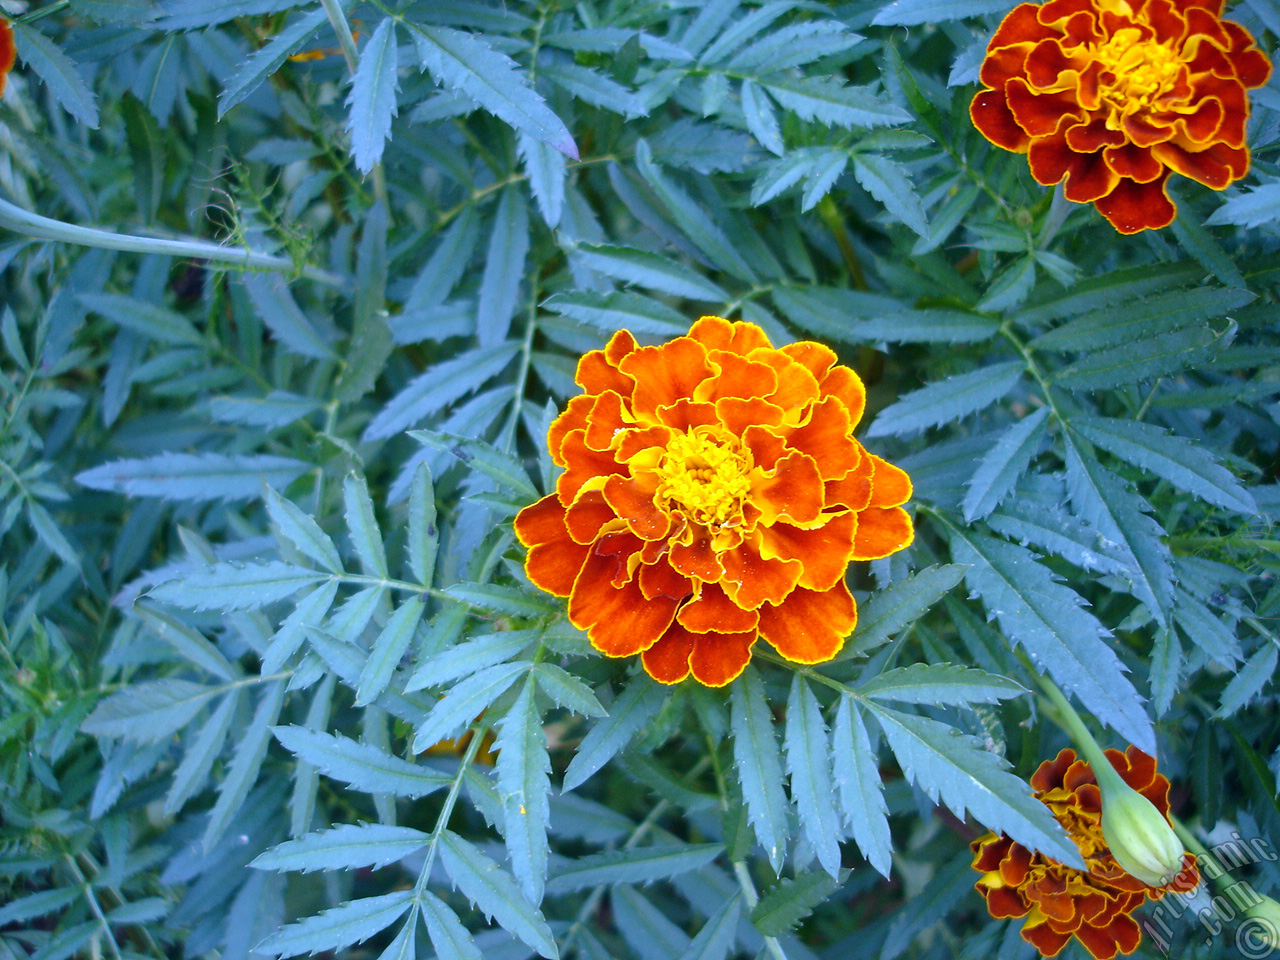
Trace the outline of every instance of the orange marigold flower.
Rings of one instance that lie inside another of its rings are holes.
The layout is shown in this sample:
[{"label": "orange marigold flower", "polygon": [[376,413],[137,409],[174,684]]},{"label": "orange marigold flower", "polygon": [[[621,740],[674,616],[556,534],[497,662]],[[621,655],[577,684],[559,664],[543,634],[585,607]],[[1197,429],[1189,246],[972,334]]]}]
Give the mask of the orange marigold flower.
[{"label": "orange marigold flower", "polygon": [[759,326],[704,316],[685,335],[658,346],[639,347],[629,331],[618,331],[603,350],[588,352],[578,364],[576,380],[583,388],[551,426],[547,440],[554,463],[564,468],[554,493],[519,512],[514,529],[529,551],[525,569],[535,585],[568,601],[569,618],[608,657],[643,655],[643,667],[655,680],[674,684],[690,675],[710,686],[726,685],[744,670],[757,637],[763,637],[791,662],[816,663],[832,658],[855,625],[857,609],[843,577],[849,560],[885,557],[912,542],[913,524],[901,506],[912,493],[906,473],[864,450],[851,434],[866,404],[862,381],[828,347],[806,340],[775,350]]},{"label": "orange marigold flower", "polygon": [[16,58],[16,50],[12,27],[7,20],[0,18],[0,96],[4,93],[7,75],[14,65]]},{"label": "orange marigold flower", "polygon": [[1272,66],[1245,28],[1221,17],[1223,0],[1051,0],[1042,4],[1021,3],[1006,16],[988,46],[979,77],[986,88],[971,103],[971,117],[978,130],[996,146],[1028,155],[1031,174],[1044,186],[1064,181],[1066,199],[1095,205],[1120,233],[1128,234],[1169,225],[1176,213],[1165,186],[1172,171],[1219,190],[1246,175],[1250,161],[1244,135],[1250,107],[1246,90],[1266,84]]},{"label": "orange marigold flower", "polygon": [[[1073,869],[1013,841],[1007,835],[990,833],[973,842],[974,868],[983,875],[974,886],[985,898],[989,912],[996,919],[1026,917],[1021,936],[1047,957],[1056,956],[1074,935],[1097,960],[1109,960],[1118,953],[1131,954],[1142,939],[1138,923],[1129,915],[1148,899],[1157,900],[1170,891],[1190,891],[1200,882],[1194,855],[1185,854],[1182,872],[1167,886],[1151,887],[1120,869],[1106,846],[1101,825],[1101,794],[1092,768],[1069,748],[1061,750],[1055,759],[1043,762],[1030,780],[1036,797],[1047,806],[1078,847],[1088,871]],[[1167,819],[1169,780],[1156,772],[1156,760],[1132,745],[1124,753],[1107,749],[1106,756],[1124,781],[1153,804]]]}]

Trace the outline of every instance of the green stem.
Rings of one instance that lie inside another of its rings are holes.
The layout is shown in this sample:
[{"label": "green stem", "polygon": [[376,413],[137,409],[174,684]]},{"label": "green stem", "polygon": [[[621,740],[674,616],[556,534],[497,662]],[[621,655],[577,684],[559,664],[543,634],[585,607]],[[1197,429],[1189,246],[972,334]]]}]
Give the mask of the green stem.
[{"label": "green stem", "polygon": [[1131,790],[1115,769],[1081,718],[1058,687],[1049,679],[1027,662],[1030,672],[1054,708],[1055,719],[1064,727],[1091,767],[1101,788],[1121,792]]},{"label": "green stem", "polygon": [[333,287],[342,288],[348,285],[347,279],[312,266],[300,266],[283,257],[227,247],[205,241],[143,237],[70,224],[27,211],[0,197],[0,228],[33,238],[122,251],[164,255],[220,262],[245,269],[260,269],[299,274],[308,279]]}]

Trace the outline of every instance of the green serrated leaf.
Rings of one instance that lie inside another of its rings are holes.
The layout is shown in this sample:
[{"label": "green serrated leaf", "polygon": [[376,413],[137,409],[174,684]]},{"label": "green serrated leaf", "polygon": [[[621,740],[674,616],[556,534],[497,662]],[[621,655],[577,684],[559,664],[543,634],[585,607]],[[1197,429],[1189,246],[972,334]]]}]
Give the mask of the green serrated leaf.
[{"label": "green serrated leaf", "polygon": [[824,902],[839,885],[838,879],[824,872],[806,872],[794,878],[786,878],[761,898],[751,912],[750,917],[753,925],[763,936],[780,937],[789,933],[819,905]]},{"label": "green serrated leaf", "polygon": [[775,872],[780,871],[786,852],[789,834],[781,757],[762,683],[755,669],[749,666],[730,688],[731,716],[734,762],[752,826]]}]

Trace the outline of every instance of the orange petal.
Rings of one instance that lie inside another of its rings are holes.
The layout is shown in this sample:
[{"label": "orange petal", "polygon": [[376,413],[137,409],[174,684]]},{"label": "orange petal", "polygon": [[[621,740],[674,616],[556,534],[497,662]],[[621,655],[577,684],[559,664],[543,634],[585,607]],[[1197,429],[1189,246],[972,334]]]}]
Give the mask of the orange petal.
[{"label": "orange petal", "polygon": [[887,556],[908,546],[914,540],[914,530],[910,516],[900,507],[885,508],[869,508],[857,514],[857,528],[855,534],[854,547],[851,559],[870,560]]},{"label": "orange petal", "polygon": [[633,380],[618,370],[620,360],[635,350],[637,346],[633,336],[626,329],[615,333],[603,350],[595,350],[583,355],[578,364],[575,380],[589,394],[599,394],[611,389],[624,397],[630,397],[635,385]]},{"label": "orange petal", "polygon": [[634,425],[625,412],[622,397],[611,389],[595,397],[590,411],[587,416],[587,427],[585,433],[585,441],[592,448],[603,451],[611,449],[616,435],[621,431]]},{"label": "orange petal", "polygon": [[565,525],[569,534],[575,542],[585,545],[593,543],[605,530],[606,525],[613,523],[616,528],[621,528],[622,524],[614,510],[605,500],[601,491],[588,491],[577,499],[565,512]]},{"label": "orange petal", "polygon": [[690,668],[696,680],[708,686],[719,687],[726,685],[740,675],[751,659],[751,647],[758,636],[753,630],[748,632],[727,634],[717,633],[693,634],[694,646],[689,659]]},{"label": "orange petal", "polygon": [[806,367],[814,376],[817,381],[821,382],[829,370],[838,360],[836,353],[828,347],[814,341],[798,341],[780,348],[780,352]]},{"label": "orange petal", "polygon": [[872,494],[872,478],[875,468],[870,454],[863,450],[858,466],[845,477],[837,480],[827,481],[825,485],[824,499],[827,509],[843,505],[854,511],[861,511],[869,505]]},{"label": "orange petal", "polygon": [[568,610],[570,621],[580,629],[585,629],[593,646],[608,656],[617,657],[635,655],[653,645],[673,621],[679,601],[662,595],[647,601],[636,577],[618,587],[611,584],[617,565],[617,559],[591,550],[574,584]]},{"label": "orange petal", "polygon": [[1075,935],[1096,960],[1110,960],[1120,952],[1127,954],[1134,952],[1141,939],[1141,932],[1139,926],[1131,917],[1121,914],[1111,917],[1106,927],[1095,927],[1084,923],[1076,930]]},{"label": "orange petal", "polygon": [[817,380],[805,366],[778,350],[756,351],[751,358],[765,362],[774,369],[777,376],[777,388],[767,398],[784,411],[784,418],[799,420],[799,411],[808,403],[819,398],[819,388]]},{"label": "orange petal", "polygon": [[867,454],[875,470],[871,478],[872,493],[867,506],[880,508],[902,505],[911,497],[913,489],[910,477],[900,468],[872,454]]},{"label": "orange petal", "polygon": [[552,494],[523,509],[517,516],[515,523],[517,537],[530,549],[525,562],[526,573],[534,584],[553,595],[562,597],[569,596],[577,576],[582,567],[590,548],[576,543],[569,537],[565,522],[565,510],[556,497]]},{"label": "orange petal", "polygon": [[731,434],[742,436],[752,425],[765,426],[775,426],[782,423],[784,414],[783,409],[771,401],[759,398],[724,398],[715,404],[717,418]]},{"label": "orange petal", "polygon": [[1121,234],[1133,234],[1145,229],[1157,229],[1167,226],[1173,221],[1176,211],[1174,204],[1168,198],[1165,187],[1168,178],[1167,173],[1149,184],[1140,184],[1124,178],[1111,193],[1095,201],[1095,206]]},{"label": "orange petal", "polygon": [[753,350],[761,348],[772,348],[769,339],[760,327],[749,322],[738,321],[733,322],[714,316],[703,316],[691,328],[687,336],[701,343],[709,349],[721,349],[745,356]]},{"label": "orange petal", "polygon": [[812,456],[795,451],[782,458],[769,476],[760,470],[758,477],[753,477],[751,494],[753,501],[762,511],[761,523],[772,523],[781,516],[798,523],[808,523],[817,519],[823,507],[824,487],[817,463]]},{"label": "orange petal", "polygon": [[709,357],[714,367],[719,367],[719,372],[697,386],[694,393],[694,400],[712,402],[724,397],[739,397],[744,398],[765,396],[773,393],[777,388],[776,375],[771,367],[730,352],[719,350],[710,352]]},{"label": "orange petal", "polygon": [[860,420],[865,409],[866,397],[865,387],[859,376],[849,367],[840,365],[832,368],[821,382],[820,389],[823,395],[836,397],[843,402],[849,414],[851,428],[856,426]]},{"label": "orange petal", "polygon": [[602,478],[615,474],[625,475],[625,469],[616,462],[611,452],[595,450],[585,443],[585,431],[575,430],[565,437],[561,448],[566,464],[566,471],[557,479],[557,494],[563,504],[571,504],[583,487],[592,481],[597,481],[592,487],[604,485]]},{"label": "orange petal", "polygon": [[690,673],[689,659],[694,647],[694,637],[677,623],[672,623],[666,632],[650,647],[642,652],[642,667],[654,680],[666,684],[678,683],[686,678]]},{"label": "orange petal", "polygon": [[999,91],[1006,81],[1016,76],[1025,76],[1026,72],[1025,66],[1028,54],[1036,46],[1032,42],[1019,42],[989,49],[980,67],[979,80],[985,86]]},{"label": "orange petal", "polygon": [[832,589],[819,592],[797,586],[780,605],[766,604],[760,608],[759,633],[784,657],[794,662],[811,664],[828,660],[838,652],[856,624],[856,606],[845,582],[840,580]]},{"label": "orange petal", "polygon": [[1030,911],[1030,906],[1015,888],[1000,887],[988,889],[983,889],[989,913],[996,919],[1024,917]]},{"label": "orange petal", "polygon": [[831,589],[844,576],[853,548],[853,537],[856,521],[855,515],[850,512],[833,517],[823,526],[813,529],[803,529],[784,523],[777,523],[761,529],[761,553],[765,558],[795,559],[803,563],[804,571],[799,580],[799,586],[820,591]]},{"label": "orange petal", "polygon": [[584,430],[587,426],[589,414],[595,402],[595,396],[579,395],[570,399],[565,409],[553,422],[548,432],[548,448],[554,463],[564,468],[566,462],[561,452],[564,441],[568,434],[576,430]]},{"label": "orange petal", "polygon": [[729,598],[719,583],[704,583],[699,597],[687,603],[680,608],[677,619],[682,626],[694,633],[716,632],[721,633],[755,632],[758,622],[758,612],[741,609]]},{"label": "orange petal", "polygon": [[[695,524],[690,524],[689,530],[676,535],[682,538],[671,542],[669,553],[670,561],[673,567],[684,575],[705,581],[719,581],[724,573],[722,559],[713,548],[711,536],[705,528]],[[687,537],[689,542],[682,542]]]},{"label": "orange petal", "polygon": [[743,443],[753,457],[751,461],[754,466],[766,471],[774,470],[779,460],[787,454],[787,442],[771,428],[753,424],[739,432],[730,429],[730,433],[734,433],[742,438]]},{"label": "orange petal", "polygon": [[721,558],[724,570],[722,585],[736,604],[746,609],[756,609],[766,602],[778,604],[792,591],[803,573],[803,564],[797,560],[765,559],[760,555],[758,543],[745,543],[736,548],[725,552]]},{"label": "orange petal", "polygon": [[676,432],[671,427],[656,424],[648,426],[625,429],[616,437],[615,459],[620,463],[626,463],[638,454],[653,448],[665,449]]},{"label": "orange petal", "polygon": [[641,347],[620,360],[619,370],[635,378],[636,385],[632,398],[632,411],[638,417],[653,417],[658,407],[673,404],[679,399],[693,396],[696,386],[713,373],[708,360],[706,348],[688,337],[679,337],[659,346]]},{"label": "orange petal", "polygon": [[642,595],[648,600],[664,597],[681,601],[690,596],[694,589],[689,580],[671,567],[670,563],[664,558],[652,564],[641,565],[639,578]]},{"label": "orange petal", "polygon": [[521,543],[526,546],[549,542],[564,537],[567,533],[565,525],[565,509],[555,495],[549,495],[520,510],[514,522],[514,530]]},{"label": "orange petal", "polygon": [[1069,149],[1078,153],[1093,153],[1108,146],[1117,147],[1126,143],[1124,135],[1120,131],[1108,129],[1104,119],[1096,119],[1083,124],[1079,124],[1068,128],[1066,132],[1066,144]]},{"label": "orange petal", "polygon": [[628,528],[637,536],[645,540],[656,540],[666,537],[671,527],[671,521],[667,514],[656,505],[654,498],[656,490],[656,478],[650,474],[638,479],[614,475],[606,479],[603,489],[604,498],[617,515],[626,521]]},{"label": "orange petal", "polygon": [[687,431],[695,427],[720,423],[714,404],[695,401],[689,398],[681,398],[673,404],[661,407],[657,410],[657,417],[663,423],[676,430]]},{"label": "orange petal", "polygon": [[835,397],[827,397],[811,406],[807,419],[786,436],[787,443],[792,449],[808,455],[815,461],[823,480],[843,477],[856,468],[861,458],[861,446],[853,439],[849,411],[843,402]]}]

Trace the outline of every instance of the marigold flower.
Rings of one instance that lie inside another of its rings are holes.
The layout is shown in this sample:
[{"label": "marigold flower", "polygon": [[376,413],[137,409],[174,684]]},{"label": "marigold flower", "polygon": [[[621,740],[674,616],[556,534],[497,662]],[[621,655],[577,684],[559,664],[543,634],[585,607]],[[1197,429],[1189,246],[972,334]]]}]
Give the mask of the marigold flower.
[{"label": "marigold flower", "polygon": [[12,28],[7,20],[0,18],[0,95],[3,95],[5,89],[7,76],[14,65],[16,60],[16,48]]},{"label": "marigold flower", "polygon": [[584,389],[550,427],[548,442],[554,462],[565,469],[553,493],[519,512],[514,529],[529,551],[525,569],[535,585],[569,600],[568,616],[598,650],[613,658],[642,654],[644,669],[657,680],[672,684],[692,675],[705,685],[723,686],[739,675],[750,660],[752,644],[761,636],[792,662],[815,663],[832,658],[855,625],[857,609],[843,577],[849,560],[881,558],[905,547],[914,538],[911,520],[901,506],[912,493],[906,473],[866,451],[851,434],[866,404],[862,381],[826,347],[806,340],[775,350],[759,326],[704,316],[685,335],[658,346],[640,347],[628,331],[617,332],[605,348],[582,356],[575,379]]},{"label": "marigold flower", "polygon": [[979,77],[986,88],[971,103],[971,117],[978,130],[997,147],[1028,154],[1031,173],[1044,186],[1064,182],[1066,199],[1095,205],[1120,233],[1128,234],[1169,225],[1176,213],[1165,186],[1172,171],[1219,190],[1246,175],[1250,161],[1244,135],[1250,108],[1246,90],[1266,84],[1272,67],[1246,28],[1220,17],[1224,0],[1051,0],[1042,4],[1021,3],[1005,17],[989,44]]},{"label": "marigold flower", "polygon": [[[1079,849],[1088,871],[1074,869],[1026,848],[1004,835],[987,834],[970,844],[975,855],[973,867],[983,875],[974,886],[985,898],[989,912],[996,919],[1026,917],[1021,936],[1047,957],[1054,957],[1074,935],[1097,960],[1109,960],[1118,953],[1131,954],[1141,941],[1140,927],[1130,914],[1148,899],[1158,900],[1168,891],[1190,891],[1200,882],[1194,855],[1185,854],[1181,873],[1165,886],[1151,887],[1122,870],[1105,844],[1102,826],[1102,795],[1091,766],[1068,748],[1061,750],[1055,759],[1043,762],[1030,780],[1036,797],[1047,805]],[[1167,818],[1169,780],[1156,772],[1156,760],[1132,745],[1124,753],[1107,749],[1106,756],[1122,779]]]}]

